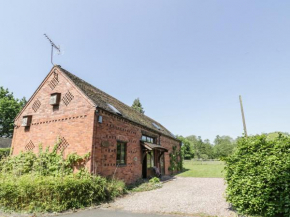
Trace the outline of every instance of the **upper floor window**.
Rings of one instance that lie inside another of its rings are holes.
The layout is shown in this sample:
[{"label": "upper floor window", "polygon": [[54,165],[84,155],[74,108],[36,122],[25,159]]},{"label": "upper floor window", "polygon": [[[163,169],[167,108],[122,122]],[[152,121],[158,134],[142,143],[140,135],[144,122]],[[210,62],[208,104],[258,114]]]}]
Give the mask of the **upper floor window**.
[{"label": "upper floor window", "polygon": [[156,139],[152,137],[144,135],[143,134],[141,140],[145,142],[154,143],[155,143]]},{"label": "upper floor window", "polygon": [[124,142],[122,142],[118,141],[117,144],[117,157],[116,164],[119,165],[126,165],[126,160],[127,144]]},{"label": "upper floor window", "polygon": [[32,116],[30,115],[26,116],[23,116],[23,117],[22,121],[21,126],[28,127],[31,125],[32,120]]},{"label": "upper floor window", "polygon": [[50,104],[54,106],[57,105],[59,105],[60,101],[60,95],[62,94],[58,93],[54,93],[52,94],[51,95],[50,100]]}]

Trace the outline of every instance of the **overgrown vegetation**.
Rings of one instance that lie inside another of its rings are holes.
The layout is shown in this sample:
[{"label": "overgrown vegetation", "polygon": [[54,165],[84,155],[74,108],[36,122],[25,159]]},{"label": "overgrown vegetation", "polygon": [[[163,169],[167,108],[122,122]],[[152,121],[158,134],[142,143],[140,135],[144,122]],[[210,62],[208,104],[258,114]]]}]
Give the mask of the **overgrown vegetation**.
[{"label": "overgrown vegetation", "polygon": [[[99,176],[93,176],[87,172],[84,166],[89,158],[89,154],[82,156],[75,154],[70,154],[64,160],[62,153],[57,153],[56,145],[52,151],[39,149],[39,153],[35,154],[31,152],[22,153],[17,156],[10,156],[3,159],[0,163],[0,207],[5,210],[36,212],[41,212],[45,211],[52,212],[58,212],[70,209],[74,209],[83,207],[109,200],[124,193],[125,189],[125,184],[117,180],[108,180]],[[74,174],[73,169],[78,167],[79,171]]]},{"label": "overgrown vegetation", "polygon": [[10,148],[0,148],[0,160],[5,157],[7,157],[10,153]]},{"label": "overgrown vegetation", "polygon": [[225,169],[226,173],[227,189],[227,199],[234,207],[237,211],[244,215],[275,216],[290,216],[290,137],[280,134],[280,135],[270,139],[265,135],[259,135],[246,138],[242,138],[238,140],[237,149],[234,154],[229,157],[225,158],[226,165]]},{"label": "overgrown vegetation", "polygon": [[149,181],[142,179],[141,179],[134,183],[128,186],[129,193],[130,192],[141,192],[153,190],[157,189],[162,187],[162,183],[161,183],[159,178],[155,177],[154,177],[149,180]]},{"label": "overgrown vegetation", "polygon": [[175,146],[172,147],[172,151],[169,155],[170,159],[170,167],[169,165],[168,170],[172,172],[173,174],[173,172],[182,171],[183,167],[183,161],[182,150],[177,150],[177,147]]}]

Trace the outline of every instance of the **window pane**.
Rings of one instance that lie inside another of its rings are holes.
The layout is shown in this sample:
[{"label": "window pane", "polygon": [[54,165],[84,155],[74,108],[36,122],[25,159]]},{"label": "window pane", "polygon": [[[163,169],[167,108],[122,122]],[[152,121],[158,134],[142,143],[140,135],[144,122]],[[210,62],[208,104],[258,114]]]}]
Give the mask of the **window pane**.
[{"label": "window pane", "polygon": [[154,161],[154,151],[152,151],[151,164],[152,167],[155,166]]},{"label": "window pane", "polygon": [[121,164],[125,164],[125,144],[121,144]]},{"label": "window pane", "polygon": [[151,157],[150,153],[147,153],[147,168],[151,168]]},{"label": "window pane", "polygon": [[121,144],[117,143],[117,164],[120,164],[121,154]]},{"label": "window pane", "polygon": [[117,145],[117,156],[116,163],[120,165],[123,165],[121,164],[125,165],[126,163],[126,143],[118,142]]},{"label": "window pane", "polygon": [[144,141],[146,141],[146,136],[142,135],[142,136],[141,140]]}]

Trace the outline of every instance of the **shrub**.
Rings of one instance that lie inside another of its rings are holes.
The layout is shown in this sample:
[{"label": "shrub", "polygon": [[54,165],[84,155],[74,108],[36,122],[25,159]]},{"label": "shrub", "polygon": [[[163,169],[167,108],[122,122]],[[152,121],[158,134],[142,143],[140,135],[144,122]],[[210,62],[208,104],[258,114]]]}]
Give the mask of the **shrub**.
[{"label": "shrub", "polygon": [[10,152],[10,148],[0,148],[0,160],[5,157],[8,156],[9,156]]},{"label": "shrub", "polygon": [[200,154],[200,158],[204,160],[208,160],[209,158],[207,154]]},{"label": "shrub", "polygon": [[155,183],[160,183],[160,179],[158,177],[154,177],[150,179],[149,182],[150,183],[157,184]]},{"label": "shrub", "polygon": [[233,155],[225,159],[226,163],[225,171],[226,171],[227,190],[226,191],[228,200],[239,213],[246,215],[275,216],[290,216],[290,138],[280,134],[279,136],[271,140],[267,139],[266,135],[259,135],[246,138],[242,138],[238,140],[237,149]]},{"label": "shrub", "polygon": [[159,178],[155,177],[151,179],[150,178],[149,182],[145,180],[141,179],[130,185],[128,185],[128,188],[129,192],[141,192],[154,190],[162,187],[162,182],[161,184]]},{"label": "shrub", "polygon": [[176,146],[171,147],[173,148],[172,152],[169,154],[170,160],[170,165],[168,169],[173,174],[175,172],[184,170],[183,169],[183,161],[182,150],[177,150],[177,146]]},{"label": "shrub", "polygon": [[3,173],[17,175],[21,175],[29,173],[33,173],[46,176],[50,175],[54,176],[61,175],[65,175],[72,174],[75,167],[84,168],[85,164],[90,157],[89,153],[83,156],[80,156],[74,153],[68,155],[66,159],[63,158],[62,152],[57,152],[57,146],[56,144],[51,152],[48,147],[44,152],[40,144],[38,155],[32,152],[22,152],[16,156],[10,156],[6,158],[0,162],[0,171]]},{"label": "shrub", "polygon": [[[90,156],[88,154],[82,157],[76,154],[70,154],[65,160],[62,156],[62,153],[58,153],[55,147],[51,152],[47,149],[44,153],[41,148],[38,155],[31,152],[22,153],[17,156],[10,156],[4,159],[0,163],[0,207],[6,210],[36,212],[41,212],[45,211],[52,212],[58,212],[70,209],[74,209],[83,207],[109,200],[124,193],[125,189],[124,182],[116,180],[111,180],[98,176],[94,176],[87,172],[84,166]],[[80,170],[76,173],[73,172],[73,168],[77,166]]]}]

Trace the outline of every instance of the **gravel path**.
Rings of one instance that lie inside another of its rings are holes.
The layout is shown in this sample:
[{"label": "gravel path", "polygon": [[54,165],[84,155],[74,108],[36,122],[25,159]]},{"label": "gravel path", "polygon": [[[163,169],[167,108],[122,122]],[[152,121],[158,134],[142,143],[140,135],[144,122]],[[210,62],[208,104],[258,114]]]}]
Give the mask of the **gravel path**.
[{"label": "gravel path", "polygon": [[164,184],[164,185],[161,189],[145,192],[135,193],[118,199],[114,202],[110,204],[110,209],[119,209],[127,211],[146,213],[180,214],[182,215],[199,216],[214,216],[229,217],[236,216],[233,212],[229,210],[229,204],[225,201],[224,196],[225,189],[224,180],[221,178],[189,178],[177,177],[177,178]]}]

